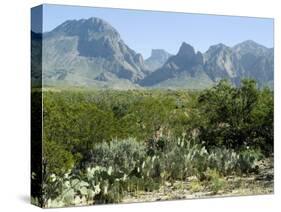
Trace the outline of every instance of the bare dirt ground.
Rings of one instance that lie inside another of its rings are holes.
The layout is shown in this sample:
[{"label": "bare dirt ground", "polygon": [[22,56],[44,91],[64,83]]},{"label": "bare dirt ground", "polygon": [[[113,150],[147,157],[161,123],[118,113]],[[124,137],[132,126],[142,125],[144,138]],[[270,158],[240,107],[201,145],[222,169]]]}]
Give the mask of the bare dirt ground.
[{"label": "bare dirt ground", "polygon": [[132,193],[124,197],[123,201],[124,203],[135,202],[161,201],[164,200],[189,199],[199,198],[222,197],[232,196],[251,195],[269,194],[273,194],[274,190],[274,178],[273,159],[266,159],[261,161],[257,164],[259,168],[257,172],[252,174],[241,176],[228,176],[224,178],[225,184],[222,189],[215,193],[208,188],[208,185],[198,185],[194,190],[194,182],[197,178],[192,177],[185,181],[177,181],[173,184],[167,183],[159,188],[161,189],[156,191],[150,192],[141,191],[137,193]]}]

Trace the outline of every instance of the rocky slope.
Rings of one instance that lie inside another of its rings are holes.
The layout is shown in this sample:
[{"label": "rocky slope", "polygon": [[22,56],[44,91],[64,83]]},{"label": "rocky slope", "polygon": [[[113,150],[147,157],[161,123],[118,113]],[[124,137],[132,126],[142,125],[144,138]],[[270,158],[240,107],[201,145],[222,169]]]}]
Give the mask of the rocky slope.
[{"label": "rocky slope", "polygon": [[125,81],[133,83],[138,80],[144,78],[144,64],[142,56],[131,49],[124,43],[119,34],[112,26],[103,20],[98,18],[84,19],[67,21],[57,27],[52,31],[44,34],[43,47],[43,77],[47,84],[54,83],[86,85],[90,85],[115,80]]}]

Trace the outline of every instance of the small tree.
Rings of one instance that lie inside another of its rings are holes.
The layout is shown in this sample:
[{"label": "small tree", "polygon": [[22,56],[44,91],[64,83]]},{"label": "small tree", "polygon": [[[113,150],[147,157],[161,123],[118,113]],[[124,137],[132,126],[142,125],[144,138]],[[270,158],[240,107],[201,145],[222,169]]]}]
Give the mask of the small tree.
[{"label": "small tree", "polygon": [[200,135],[202,140],[207,142],[208,145],[224,145],[233,148],[240,148],[243,146],[252,144],[255,119],[252,112],[256,109],[259,102],[259,91],[257,88],[256,82],[252,80],[243,80],[240,87],[235,88],[226,81],[222,81],[214,87],[205,91],[199,96],[198,101],[201,113],[201,115],[206,118],[201,127],[201,133]]}]

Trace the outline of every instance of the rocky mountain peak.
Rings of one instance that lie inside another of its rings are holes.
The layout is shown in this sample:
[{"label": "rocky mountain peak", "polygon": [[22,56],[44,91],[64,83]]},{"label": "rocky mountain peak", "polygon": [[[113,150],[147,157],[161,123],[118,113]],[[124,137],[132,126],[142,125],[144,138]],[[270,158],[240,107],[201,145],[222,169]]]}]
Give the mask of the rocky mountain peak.
[{"label": "rocky mountain peak", "polygon": [[183,42],[180,47],[179,52],[178,50],[177,56],[182,57],[188,58],[193,57],[195,56],[195,52],[194,48],[190,45],[184,42]]},{"label": "rocky mountain peak", "polygon": [[92,37],[90,36],[96,33],[103,33],[103,35],[111,35],[120,38],[120,36],[116,29],[115,29],[107,22],[99,18],[93,17],[92,18],[86,19],[72,20],[68,20],[64,22],[53,30],[51,33],[60,33],[71,36],[76,35],[81,36]]},{"label": "rocky mountain peak", "polygon": [[200,51],[196,53],[193,47],[190,45],[184,42],[183,42],[179,49],[178,53],[174,56],[169,59],[170,60],[172,60],[178,66],[183,68],[184,67],[189,69],[190,68],[193,66],[201,64],[203,64],[203,56]]},{"label": "rocky mountain peak", "polygon": [[65,67],[64,63],[71,63],[72,74],[78,72],[83,66],[83,72],[84,76],[91,76],[91,79],[95,80],[98,76],[104,72],[109,72],[111,74],[101,75],[100,79],[106,78],[109,79],[126,79],[132,81],[138,80],[138,79],[143,77],[144,64],[142,56],[131,49],[123,42],[118,31],[105,21],[99,18],[93,17],[88,19],[70,20],[63,23],[50,32],[46,33],[46,55],[58,54],[55,52],[63,52],[60,58],[66,57],[65,58],[63,65],[60,60],[56,66],[62,70],[66,70],[66,75],[70,75],[69,71],[70,67]]},{"label": "rocky mountain peak", "polygon": [[268,50],[269,49],[264,46],[259,44],[254,41],[250,40],[246,40],[246,41],[240,43],[234,46],[233,49],[240,57],[247,54],[252,54],[256,56],[262,56],[266,54]]},{"label": "rocky mountain peak", "polygon": [[171,55],[171,54],[162,49],[152,49],[151,54],[151,56],[144,61],[145,63],[145,65],[148,71],[152,71],[156,70],[156,69],[161,67],[168,59]]},{"label": "rocky mountain peak", "polygon": [[221,43],[217,44],[210,46],[206,53],[215,53],[225,51],[230,51],[228,50],[232,49],[224,44]]},{"label": "rocky mountain peak", "polygon": [[238,47],[236,46],[243,47],[241,46],[246,47],[258,47],[267,48],[263,46],[252,40],[246,40],[242,42],[237,44],[238,45],[233,46],[236,47],[234,46]]},{"label": "rocky mountain peak", "polygon": [[171,54],[170,54],[164,50],[162,49],[153,49],[151,50],[151,54],[150,58],[157,59],[163,61],[163,60],[167,60],[168,58]]}]

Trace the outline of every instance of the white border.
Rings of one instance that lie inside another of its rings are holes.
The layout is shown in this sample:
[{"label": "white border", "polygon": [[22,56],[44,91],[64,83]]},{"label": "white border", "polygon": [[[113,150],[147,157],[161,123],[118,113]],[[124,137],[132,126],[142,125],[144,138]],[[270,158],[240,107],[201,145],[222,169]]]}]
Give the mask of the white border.
[{"label": "white border", "polygon": [[[72,208],[68,208],[69,211],[90,211],[94,210],[99,211],[149,211],[153,210],[170,211],[224,211],[274,211],[278,210],[280,196],[280,130],[280,118],[281,98],[279,98],[280,92],[280,78],[281,74],[279,57],[280,59],[281,19],[280,6],[278,0],[164,0],[84,0],[51,0],[47,1],[31,0],[28,1],[20,0],[1,1],[0,14],[1,15],[0,22],[1,29],[0,50],[1,54],[0,83],[1,88],[0,93],[0,139],[1,143],[0,152],[0,163],[1,167],[0,180],[0,211],[34,211],[39,209],[33,206],[28,203],[29,188],[30,150],[29,137],[30,139],[30,76],[30,8],[43,3],[63,4],[105,7],[139,9],[163,11],[188,12],[195,13],[246,16],[275,18],[275,195],[239,197],[207,199],[174,201],[164,202],[99,206]],[[67,210],[65,209],[53,209],[52,211]]]}]

